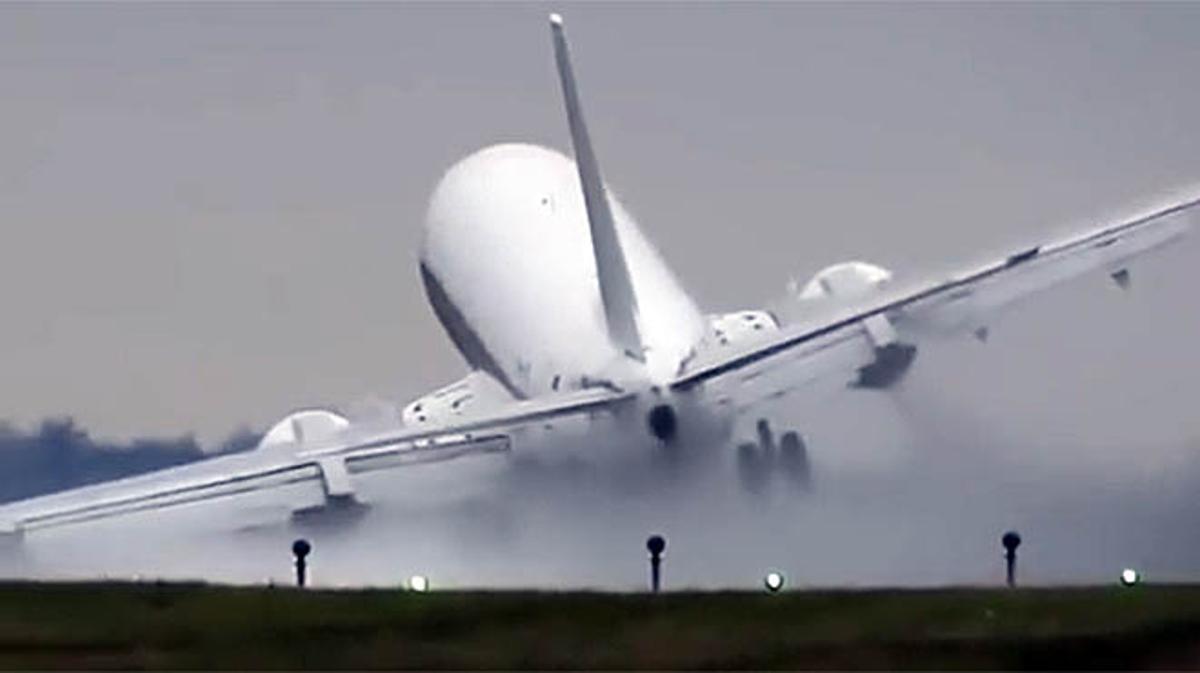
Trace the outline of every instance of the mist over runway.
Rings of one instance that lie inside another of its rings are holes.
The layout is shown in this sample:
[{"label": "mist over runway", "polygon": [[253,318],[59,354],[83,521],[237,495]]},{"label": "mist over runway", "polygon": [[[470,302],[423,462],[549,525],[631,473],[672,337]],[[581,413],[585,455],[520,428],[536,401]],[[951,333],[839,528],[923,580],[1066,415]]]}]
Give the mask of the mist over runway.
[{"label": "mist over runway", "polygon": [[[1027,434],[1031,426],[996,421],[1012,408],[973,408],[973,395],[946,377],[984,357],[975,344],[950,343],[928,349],[902,390],[883,393],[842,392],[801,403],[796,410],[813,458],[813,489],[806,493],[777,478],[758,496],[743,491],[730,452],[702,466],[670,465],[594,442],[574,441],[564,450],[551,438],[567,433],[529,434],[507,454],[381,472],[360,484],[370,510],[346,517],[291,524],[277,501],[212,503],[33,533],[18,547],[5,549],[5,574],[36,577],[195,578],[241,583],[292,583],[290,542],[298,536],[312,540],[311,581],[315,586],[400,585],[414,573],[429,576],[435,588],[498,587],[644,589],[648,578],[644,539],[653,532],[667,536],[664,581],[666,588],[755,588],[769,569],[783,571],[791,586],[916,586],[1002,583],[1000,533],[1013,527],[1022,533],[1019,580],[1029,584],[1112,583],[1122,567],[1137,567],[1149,581],[1194,581],[1200,571],[1200,541],[1190,534],[1200,522],[1197,446],[1147,444],[1134,451],[1080,431],[1072,443]],[[1164,392],[1134,387],[1129,392],[1152,398]]]},{"label": "mist over runway", "polygon": [[[96,446],[161,446],[169,453],[130,461],[158,466],[195,458],[244,420],[259,428],[301,406],[348,407],[347,416],[387,414],[464,372],[422,298],[415,260],[421,210],[439,170],[480,145],[510,138],[565,149],[567,137],[548,70],[542,6],[513,5],[448,9],[387,4],[324,8],[14,5],[0,8],[0,73],[12,94],[0,117],[0,213],[13,241],[0,252],[0,298],[9,319],[0,336],[1,403],[15,424],[66,413],[97,434]],[[1122,293],[1101,272],[1058,288],[988,324],[990,338],[925,343],[907,379],[890,391],[841,391],[815,400],[785,398],[776,413],[805,435],[814,466],[811,493],[776,478],[762,494],[743,493],[733,456],[691,438],[680,461],[663,461],[646,442],[595,432],[582,440],[534,430],[516,438],[514,452],[375,474],[360,484],[369,507],[329,524],[289,525],[289,503],[262,494],[35,533],[5,549],[0,571],[13,577],[202,577],[231,582],[291,582],[290,541],[303,534],[315,544],[309,568],[315,585],[396,584],[419,572],[439,586],[645,587],[645,536],[667,536],[666,587],[749,587],[776,568],[794,585],[916,585],[1001,582],[1000,533],[1020,529],[1022,582],[1108,582],[1129,565],[1151,580],[1196,579],[1200,430],[1194,267],[1200,246],[1193,240],[1131,265],[1132,289]],[[1197,181],[1200,97],[1192,85],[1199,14],[1195,5],[833,6],[798,4],[678,9],[585,5],[572,10],[572,29],[606,176],[705,310],[744,310],[837,261],[864,258],[917,281],[991,250],[996,260],[1080,222],[1093,227],[1115,208]]]}]

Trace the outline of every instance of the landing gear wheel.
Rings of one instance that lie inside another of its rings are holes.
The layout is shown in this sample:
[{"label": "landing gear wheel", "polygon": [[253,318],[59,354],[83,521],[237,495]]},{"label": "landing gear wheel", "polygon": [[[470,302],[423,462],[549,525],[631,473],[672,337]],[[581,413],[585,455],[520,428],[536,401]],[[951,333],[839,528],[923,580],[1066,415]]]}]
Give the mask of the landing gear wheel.
[{"label": "landing gear wheel", "polygon": [[806,446],[798,433],[794,431],[787,431],[780,437],[779,467],[782,474],[801,489],[806,491],[811,488],[811,466]]},{"label": "landing gear wheel", "polygon": [[737,463],[739,476],[743,489],[747,492],[754,495],[760,495],[764,492],[769,473],[763,456],[757,443],[741,443],[737,449]]}]

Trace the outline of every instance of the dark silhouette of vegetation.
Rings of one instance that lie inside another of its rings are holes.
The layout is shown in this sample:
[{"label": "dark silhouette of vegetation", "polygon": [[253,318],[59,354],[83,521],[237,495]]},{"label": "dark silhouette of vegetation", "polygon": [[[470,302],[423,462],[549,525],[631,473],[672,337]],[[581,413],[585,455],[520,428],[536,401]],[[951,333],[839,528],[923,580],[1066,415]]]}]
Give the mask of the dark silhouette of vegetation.
[{"label": "dark silhouette of vegetation", "polygon": [[175,438],[139,438],[126,442],[97,441],[71,419],[67,418],[45,419],[35,431],[23,431],[9,424],[0,423],[0,502],[6,502],[179,465],[215,455],[246,450],[256,445],[260,435],[247,429],[238,430],[214,450],[205,451],[192,435]]},{"label": "dark silhouette of vegetation", "polygon": [[938,669],[1063,669],[1196,668],[1200,627],[1200,586],[1099,587],[1064,589],[975,589],[681,593],[645,594],[482,592],[411,593],[398,590],[340,591],[154,583],[132,584],[0,584],[0,669],[374,670],[378,669],[533,670]]}]

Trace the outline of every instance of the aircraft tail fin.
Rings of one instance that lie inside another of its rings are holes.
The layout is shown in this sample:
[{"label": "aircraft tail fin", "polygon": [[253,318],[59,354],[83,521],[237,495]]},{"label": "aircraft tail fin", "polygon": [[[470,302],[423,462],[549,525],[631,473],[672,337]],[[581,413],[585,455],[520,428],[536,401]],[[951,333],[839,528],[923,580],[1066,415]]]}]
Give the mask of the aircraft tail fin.
[{"label": "aircraft tail fin", "polygon": [[633,359],[643,360],[643,348],[637,322],[637,304],[625,255],[616,232],[615,223],[594,152],[592,148],[582,113],[561,17],[552,13],[550,20],[557,68],[562,88],[575,159],[584,197],[600,289],[609,335],[614,344]]}]

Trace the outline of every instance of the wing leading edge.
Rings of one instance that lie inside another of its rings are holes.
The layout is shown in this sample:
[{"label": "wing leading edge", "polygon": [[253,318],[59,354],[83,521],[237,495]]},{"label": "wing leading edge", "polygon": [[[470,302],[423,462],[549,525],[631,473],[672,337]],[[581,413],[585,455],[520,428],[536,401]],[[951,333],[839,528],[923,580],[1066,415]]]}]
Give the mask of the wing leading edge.
[{"label": "wing leading edge", "polygon": [[516,402],[491,415],[433,429],[421,428],[362,431],[351,430],[340,436],[311,446],[299,447],[276,446],[235,455],[215,458],[157,472],[10,503],[0,508],[0,534],[20,536],[41,529],[230,498],[252,493],[308,486],[307,491],[316,495],[316,502],[304,497],[295,503],[295,511],[354,500],[353,475],[469,456],[510,451],[512,431],[525,425],[612,411],[633,395],[599,390],[590,390],[546,399]]},{"label": "wing leading edge", "polygon": [[[1001,259],[944,279],[905,290],[883,291],[815,322],[805,322],[780,330],[769,338],[723,356],[696,362],[672,384],[672,389],[683,393],[711,381],[730,380],[746,383],[768,376],[773,369],[830,355],[832,368],[844,373],[868,366],[878,355],[874,328],[882,321],[900,327],[975,328],[982,317],[1014,301],[1095,269],[1106,269],[1120,286],[1127,287],[1130,279],[1125,266],[1131,258],[1177,241],[1190,227],[1184,216],[1195,214],[1200,198],[1197,194],[1114,224],[1098,227],[1053,243],[1023,248]],[[807,380],[820,375],[820,368],[804,367]],[[775,386],[802,385],[804,381],[784,382]]]}]

